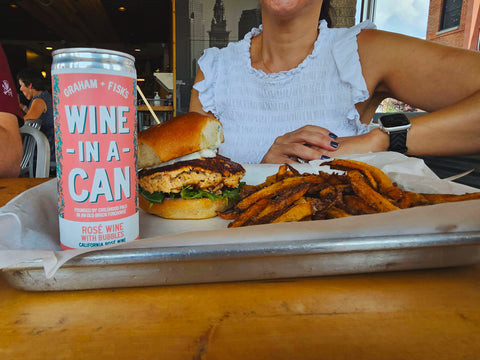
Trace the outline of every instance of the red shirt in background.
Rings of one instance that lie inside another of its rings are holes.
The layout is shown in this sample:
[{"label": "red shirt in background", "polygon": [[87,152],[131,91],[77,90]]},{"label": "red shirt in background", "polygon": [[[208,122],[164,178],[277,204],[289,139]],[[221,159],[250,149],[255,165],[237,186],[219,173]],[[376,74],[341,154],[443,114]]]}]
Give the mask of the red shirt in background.
[{"label": "red shirt in background", "polygon": [[19,127],[23,126],[23,116],[19,106],[19,102],[16,89],[15,83],[13,80],[11,72],[9,67],[7,58],[1,45],[0,46],[0,112],[5,112],[13,114],[17,116],[18,120]]}]

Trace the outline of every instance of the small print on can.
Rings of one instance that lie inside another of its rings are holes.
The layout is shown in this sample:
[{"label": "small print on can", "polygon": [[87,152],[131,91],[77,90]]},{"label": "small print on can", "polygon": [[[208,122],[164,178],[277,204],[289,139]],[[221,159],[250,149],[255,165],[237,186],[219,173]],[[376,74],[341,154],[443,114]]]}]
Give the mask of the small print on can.
[{"label": "small print on can", "polygon": [[136,107],[136,73],[133,56],[112,50],[85,48],[70,48],[53,51],[52,80],[56,145],[60,242],[62,249],[90,249],[137,240],[139,233],[139,216],[138,211],[136,141],[137,130]]}]

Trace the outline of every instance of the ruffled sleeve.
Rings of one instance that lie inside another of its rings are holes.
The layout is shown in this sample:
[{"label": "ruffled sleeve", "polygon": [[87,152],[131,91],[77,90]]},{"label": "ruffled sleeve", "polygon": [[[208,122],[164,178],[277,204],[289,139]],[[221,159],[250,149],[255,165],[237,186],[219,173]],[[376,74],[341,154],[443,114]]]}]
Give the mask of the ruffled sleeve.
[{"label": "ruffled sleeve", "polygon": [[[375,29],[376,27],[372,22],[367,20],[350,28],[342,29],[343,31],[339,32],[332,50],[333,55],[340,78],[343,82],[349,84],[352,89],[352,95],[354,104],[362,102],[368,99],[369,94],[362,71],[358,51],[357,35],[364,29]],[[359,114],[354,106],[348,113],[347,116],[350,120],[359,120]],[[360,133],[368,131],[367,126],[361,126]]]},{"label": "ruffled sleeve", "polygon": [[204,80],[200,81],[192,86],[199,92],[199,99],[202,105],[202,109],[206,112],[211,112],[215,115],[217,113],[215,105],[215,97],[216,75],[219,66],[218,62],[220,49],[214,47],[205,49],[203,54],[198,61],[198,64],[204,75]]},{"label": "ruffled sleeve", "polygon": [[334,58],[341,80],[351,85],[353,89],[353,94],[355,103],[361,102],[367,99],[369,95],[363,75],[359,58],[358,51],[357,35],[364,29],[375,29],[376,27],[371,21],[365,21],[338,34],[335,44],[332,50]]}]

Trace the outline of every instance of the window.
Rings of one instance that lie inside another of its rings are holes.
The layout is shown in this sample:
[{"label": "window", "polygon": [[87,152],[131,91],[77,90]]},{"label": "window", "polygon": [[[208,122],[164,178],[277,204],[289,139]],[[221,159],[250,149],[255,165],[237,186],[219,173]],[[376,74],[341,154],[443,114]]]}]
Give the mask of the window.
[{"label": "window", "polygon": [[460,23],[461,16],[462,0],[445,0],[443,3],[442,14],[440,26],[440,30],[443,30],[458,27]]}]

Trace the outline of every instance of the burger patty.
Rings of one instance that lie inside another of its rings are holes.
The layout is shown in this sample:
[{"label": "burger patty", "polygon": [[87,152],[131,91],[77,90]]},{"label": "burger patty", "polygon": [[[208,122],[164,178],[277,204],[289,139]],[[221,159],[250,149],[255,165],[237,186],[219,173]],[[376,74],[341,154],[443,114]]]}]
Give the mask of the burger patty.
[{"label": "burger patty", "polygon": [[169,193],[177,193],[181,191],[183,187],[191,186],[214,193],[219,193],[224,186],[234,188],[238,187],[239,182],[245,173],[245,170],[240,164],[236,163],[225,157],[218,155],[213,158],[204,158],[178,162],[170,165],[154,168],[144,169],[139,172],[139,185],[145,190],[151,193],[158,191]]}]

